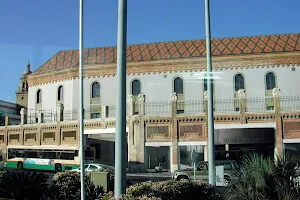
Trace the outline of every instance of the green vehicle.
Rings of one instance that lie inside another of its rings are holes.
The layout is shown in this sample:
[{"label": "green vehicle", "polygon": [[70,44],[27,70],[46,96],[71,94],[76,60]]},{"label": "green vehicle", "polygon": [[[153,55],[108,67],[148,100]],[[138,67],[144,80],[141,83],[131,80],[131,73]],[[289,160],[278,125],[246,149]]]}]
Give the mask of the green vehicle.
[{"label": "green vehicle", "polygon": [[[13,146],[15,147],[7,147],[7,157],[6,161],[4,165],[5,168],[28,169],[44,170],[51,171],[61,172],[62,171],[75,169],[79,167],[80,165],[79,148],[77,147],[48,146],[40,147],[42,146],[29,146],[31,147],[17,146],[19,147]],[[90,147],[85,150],[85,158],[87,163],[95,161],[95,148]]]},{"label": "green vehicle", "polygon": [[[231,174],[235,172],[238,168],[239,170],[239,166],[236,161],[228,160],[225,160],[221,161],[215,161],[215,166],[224,166],[224,186],[227,186],[231,179]],[[175,170],[172,176],[172,179],[175,180],[193,180],[194,176],[194,169],[195,168],[191,167],[183,170]],[[197,164],[196,167],[196,180],[201,180],[208,181],[209,178],[208,173],[208,163],[207,161],[203,161]]]}]

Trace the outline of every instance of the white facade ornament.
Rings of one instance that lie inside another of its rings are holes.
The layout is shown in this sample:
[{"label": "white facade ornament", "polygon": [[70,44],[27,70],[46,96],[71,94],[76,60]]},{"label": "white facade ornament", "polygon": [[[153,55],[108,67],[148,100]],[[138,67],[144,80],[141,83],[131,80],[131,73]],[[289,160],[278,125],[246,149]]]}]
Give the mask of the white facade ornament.
[{"label": "white facade ornament", "polygon": [[170,97],[172,101],[177,101],[178,98],[176,93],[171,93]]},{"label": "white facade ornament", "polygon": [[139,102],[145,102],[145,95],[143,94],[139,94],[138,97],[137,97]]},{"label": "white facade ornament", "polygon": [[208,99],[208,92],[206,91],[204,91],[204,99]]},{"label": "white facade ornament", "polygon": [[281,92],[280,88],[273,88],[272,93],[274,98],[275,97],[279,97]]},{"label": "white facade ornament", "polygon": [[246,96],[245,90],[243,89],[239,89],[238,92],[238,98],[245,98]]},{"label": "white facade ornament", "polygon": [[134,100],[134,95],[130,94],[129,96],[128,94],[127,101],[128,102],[133,102]]}]

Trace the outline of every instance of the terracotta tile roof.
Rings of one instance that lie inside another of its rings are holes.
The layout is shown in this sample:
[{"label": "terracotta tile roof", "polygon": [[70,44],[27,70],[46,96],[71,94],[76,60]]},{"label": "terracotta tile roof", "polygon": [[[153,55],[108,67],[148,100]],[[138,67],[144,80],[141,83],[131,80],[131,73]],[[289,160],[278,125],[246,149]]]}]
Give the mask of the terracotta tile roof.
[{"label": "terracotta tile roof", "polygon": [[[255,36],[231,38],[217,38],[212,40],[212,56],[237,55],[245,54],[268,53],[300,51],[300,33],[294,34],[287,34],[273,35]],[[205,40],[186,40],[188,41],[164,42],[160,42],[156,43],[131,45],[127,46],[127,62],[146,61],[168,59],[173,59],[193,57],[205,57],[206,55]],[[36,70],[35,73],[41,73],[79,65],[78,56],[78,50],[62,50],[49,59],[49,60]],[[117,53],[116,46],[112,47],[90,48],[84,50],[84,64],[99,64],[116,63]]]}]

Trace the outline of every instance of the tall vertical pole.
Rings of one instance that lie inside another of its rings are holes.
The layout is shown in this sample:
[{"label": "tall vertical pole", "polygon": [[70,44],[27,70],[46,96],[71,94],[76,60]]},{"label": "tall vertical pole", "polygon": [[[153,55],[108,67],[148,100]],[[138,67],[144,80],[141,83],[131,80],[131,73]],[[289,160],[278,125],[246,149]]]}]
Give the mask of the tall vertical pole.
[{"label": "tall vertical pole", "polygon": [[115,149],[115,197],[118,198],[125,193],[126,185],[126,159],[125,161],[126,145],[126,50],[127,28],[127,0],[119,0],[118,7],[118,23],[117,59],[117,103],[116,107],[117,111],[116,120],[116,126]]},{"label": "tall vertical pole", "polygon": [[80,166],[81,178],[80,176],[81,184],[81,200],[85,200],[86,198],[85,185],[85,172],[84,163],[85,159],[84,136],[84,85],[84,81],[83,60],[83,0],[78,0],[80,1],[79,5],[79,74],[80,86],[79,84],[80,92],[80,96],[79,103],[80,107],[79,109],[80,129]]},{"label": "tall vertical pole", "polygon": [[205,13],[206,35],[206,43],[207,65],[207,82],[208,104],[208,150],[209,158],[208,156],[209,178],[209,184],[211,185],[215,185],[215,152],[214,131],[214,122],[213,101],[213,91],[212,70],[212,65],[211,48],[210,17],[210,11],[209,0],[205,0]]}]

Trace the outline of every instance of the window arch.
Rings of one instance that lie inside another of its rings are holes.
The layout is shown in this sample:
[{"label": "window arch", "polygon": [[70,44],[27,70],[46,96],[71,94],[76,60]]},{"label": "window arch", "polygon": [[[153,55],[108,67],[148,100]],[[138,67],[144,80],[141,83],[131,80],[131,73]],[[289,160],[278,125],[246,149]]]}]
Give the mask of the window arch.
[{"label": "window arch", "polygon": [[42,93],[40,89],[39,89],[36,94],[36,103],[39,104],[42,102]]},{"label": "window arch", "polygon": [[183,80],[179,77],[178,77],[174,79],[174,92],[177,94],[183,94]]},{"label": "window arch", "polygon": [[266,84],[266,90],[271,90],[276,87],[276,85],[275,74],[272,72],[268,72],[266,75],[266,80],[265,78]]},{"label": "window arch", "polygon": [[22,84],[22,92],[25,92],[26,90],[26,83],[24,81]]},{"label": "window arch", "polygon": [[58,96],[57,100],[60,101],[62,101],[64,97],[64,95],[62,94],[64,94],[63,90],[63,86],[59,86],[58,90],[58,94],[57,98]]},{"label": "window arch", "polygon": [[133,80],[132,83],[132,88],[131,86],[132,90],[132,95],[136,96],[140,94],[140,81],[138,80]]},{"label": "window arch", "polygon": [[92,98],[99,98],[100,96],[100,84],[98,82],[94,82],[92,85]]},{"label": "window arch", "polygon": [[245,89],[244,84],[244,78],[242,74],[236,74],[234,78],[235,91],[239,91],[241,89]]}]

